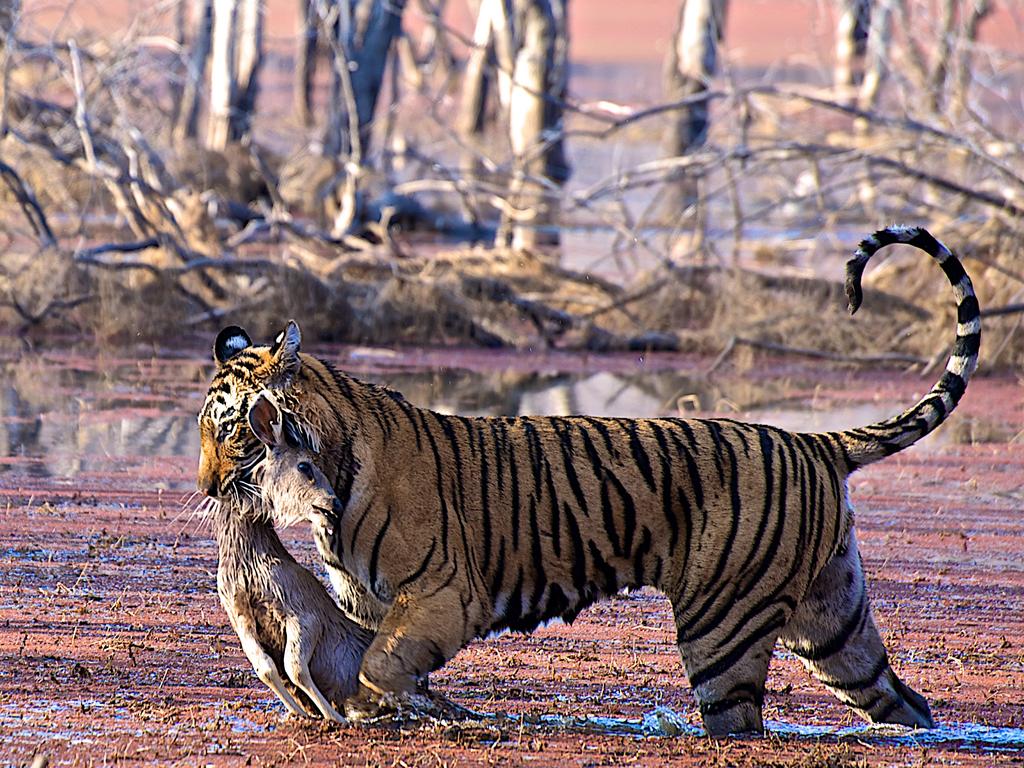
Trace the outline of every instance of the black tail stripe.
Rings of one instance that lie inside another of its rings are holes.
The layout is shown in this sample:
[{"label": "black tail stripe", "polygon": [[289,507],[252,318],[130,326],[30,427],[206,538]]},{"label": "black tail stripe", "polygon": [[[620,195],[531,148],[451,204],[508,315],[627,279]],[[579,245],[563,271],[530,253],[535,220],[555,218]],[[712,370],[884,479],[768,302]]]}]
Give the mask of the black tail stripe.
[{"label": "black tail stripe", "polygon": [[894,243],[905,243],[919,248],[934,258],[954,289],[958,325],[952,352],[941,379],[923,399],[902,414],[860,430],[849,430],[835,435],[849,458],[847,466],[852,470],[908,447],[937,427],[958,403],[977,364],[980,344],[980,309],[969,277],[957,257],[925,230],[911,227],[891,227],[866,238],[847,265],[846,290],[852,313],[857,310],[862,300],[861,280],[866,264],[879,249]]}]

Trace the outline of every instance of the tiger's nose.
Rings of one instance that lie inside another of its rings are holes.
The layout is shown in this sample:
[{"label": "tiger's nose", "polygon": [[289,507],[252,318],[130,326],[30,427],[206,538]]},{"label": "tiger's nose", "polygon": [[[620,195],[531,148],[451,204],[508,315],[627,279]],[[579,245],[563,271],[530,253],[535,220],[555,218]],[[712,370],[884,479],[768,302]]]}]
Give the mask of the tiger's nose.
[{"label": "tiger's nose", "polygon": [[197,488],[200,492],[204,493],[209,497],[216,497],[220,495],[219,483],[216,475],[209,478],[199,478],[197,481]]}]

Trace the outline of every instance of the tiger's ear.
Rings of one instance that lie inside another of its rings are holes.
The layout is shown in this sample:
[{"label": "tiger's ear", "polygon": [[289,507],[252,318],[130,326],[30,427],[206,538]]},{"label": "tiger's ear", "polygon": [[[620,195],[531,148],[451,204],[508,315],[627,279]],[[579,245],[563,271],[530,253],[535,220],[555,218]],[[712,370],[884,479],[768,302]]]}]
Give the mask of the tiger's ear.
[{"label": "tiger's ear", "polygon": [[244,329],[233,325],[222,329],[216,339],[213,349],[215,362],[220,366],[224,364],[240,351],[252,345],[252,341]]},{"label": "tiger's ear", "polygon": [[301,339],[301,334],[298,324],[293,320],[289,320],[284,330],[279,333],[270,349],[270,353],[273,360],[278,366],[286,379],[293,377],[299,370],[301,364],[299,354]]},{"label": "tiger's ear", "polygon": [[268,447],[275,448],[281,443],[282,430],[281,413],[278,409],[264,394],[260,394],[250,407],[248,415],[249,425],[256,437]]}]

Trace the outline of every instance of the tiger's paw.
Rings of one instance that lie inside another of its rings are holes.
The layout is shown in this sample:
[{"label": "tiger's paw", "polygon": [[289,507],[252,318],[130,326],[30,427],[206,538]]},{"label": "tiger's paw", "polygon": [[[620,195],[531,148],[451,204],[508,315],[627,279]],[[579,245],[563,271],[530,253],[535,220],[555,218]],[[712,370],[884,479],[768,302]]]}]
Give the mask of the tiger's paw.
[{"label": "tiger's paw", "polygon": [[430,712],[430,698],[422,694],[389,692],[379,693],[373,691],[361,685],[359,691],[345,702],[345,714],[348,719],[355,722],[381,721],[386,719],[403,720],[414,714]]},{"label": "tiger's paw", "polygon": [[361,685],[360,690],[345,702],[345,715],[351,722],[364,722],[406,724],[427,719],[440,720],[466,719],[477,715],[473,712],[458,705],[441,695],[434,693],[401,693],[393,692],[377,693]]}]

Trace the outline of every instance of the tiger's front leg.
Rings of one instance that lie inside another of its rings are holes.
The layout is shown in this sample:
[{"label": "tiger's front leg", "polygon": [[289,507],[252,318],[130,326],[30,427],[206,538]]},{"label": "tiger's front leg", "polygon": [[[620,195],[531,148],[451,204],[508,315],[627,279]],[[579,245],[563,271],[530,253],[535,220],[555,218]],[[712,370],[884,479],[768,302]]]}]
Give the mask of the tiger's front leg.
[{"label": "tiger's front leg", "polygon": [[401,594],[395,600],[381,625],[377,635],[364,655],[359,676],[359,691],[346,702],[346,713],[351,719],[358,720],[410,708],[424,714],[450,714],[443,700],[417,691],[421,679],[444,664],[480,632],[482,611],[480,606],[471,598],[468,605],[455,587],[447,587],[438,591],[422,591],[415,595]]}]

